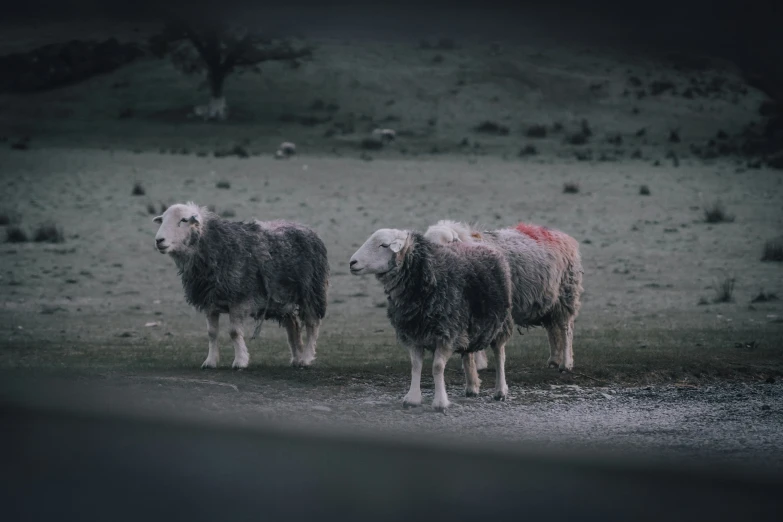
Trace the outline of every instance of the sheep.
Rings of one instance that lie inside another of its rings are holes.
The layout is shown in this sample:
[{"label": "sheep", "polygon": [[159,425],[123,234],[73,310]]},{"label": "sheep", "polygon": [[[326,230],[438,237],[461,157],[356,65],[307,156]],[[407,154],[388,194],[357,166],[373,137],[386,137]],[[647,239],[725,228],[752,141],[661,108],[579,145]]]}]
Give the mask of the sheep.
[{"label": "sheep", "polygon": [[[326,248],[315,232],[300,224],[284,221],[233,222],[221,218],[204,207],[190,202],[171,206],[161,215],[152,220],[160,225],[155,238],[156,248],[160,253],[170,255],[178,269],[188,303],[207,316],[209,352],[201,368],[216,368],[219,361],[217,338],[220,313],[228,313],[235,356],[232,367],[240,370],[248,366],[249,357],[244,340],[243,321],[249,316],[256,320],[256,327],[251,340],[258,336],[264,319],[273,319],[286,328],[292,366],[308,367],[314,360],[319,329],[326,312],[329,271]],[[302,342],[302,325],[306,333],[306,346]]]},{"label": "sheep", "polygon": [[563,232],[545,227],[523,223],[507,228],[491,231],[481,231],[467,224],[448,220],[441,220],[427,229],[425,237],[441,244],[465,242],[492,245],[504,252],[510,265],[512,284],[512,315],[515,323],[520,327],[544,326],[548,335],[550,355],[546,365],[565,371],[573,370],[573,337],[574,321],[578,314],[581,304],[583,271],[578,242]]},{"label": "sheep", "polygon": [[383,142],[390,142],[396,140],[396,131],[392,129],[384,128],[375,128],[371,134],[373,138]]},{"label": "sheep", "polygon": [[[460,236],[470,237],[471,231],[468,225],[454,221],[446,220],[441,220],[435,225],[430,226],[426,232],[425,237],[440,244],[448,244],[454,242],[461,242]],[[487,356],[485,351],[478,351],[474,353],[475,365],[478,371],[486,369],[488,366]]]},{"label": "sheep", "polygon": [[432,372],[435,384],[435,394],[432,405],[438,411],[444,411],[449,405],[444,378],[444,367],[454,351],[461,354],[466,380],[465,396],[477,396],[480,384],[471,353],[490,346],[494,349],[497,372],[494,396],[495,400],[505,400],[508,390],[505,379],[505,343],[511,336],[513,325],[510,313],[511,289],[509,266],[501,252],[491,246],[475,244],[446,247],[429,241],[420,232],[379,228],[351,257],[349,267],[352,275],[374,274],[381,283],[387,296],[387,315],[396,332],[398,342],[409,349],[412,367],[410,388],[404,399],[403,407],[419,406],[422,402],[420,384],[424,350],[434,351]]}]

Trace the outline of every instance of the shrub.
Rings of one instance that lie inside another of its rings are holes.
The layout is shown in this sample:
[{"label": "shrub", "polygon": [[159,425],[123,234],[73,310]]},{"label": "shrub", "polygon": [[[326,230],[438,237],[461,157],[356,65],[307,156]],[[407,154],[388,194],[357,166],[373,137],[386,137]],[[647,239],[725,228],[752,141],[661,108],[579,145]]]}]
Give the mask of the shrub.
[{"label": "shrub", "polygon": [[766,242],[764,248],[763,254],[761,260],[764,261],[775,261],[779,262],[783,261],[783,241],[779,240],[772,240]]},{"label": "shrub", "polygon": [[645,184],[646,185],[641,185],[639,190],[639,194],[645,196],[649,196],[651,193],[649,187]]},{"label": "shrub", "polygon": [[762,289],[758,295],[751,300],[751,303],[768,302],[773,301],[777,301],[778,297],[773,293],[765,293]]},{"label": "shrub", "polygon": [[578,193],[580,188],[578,183],[572,182],[567,182],[563,184],[563,193],[572,194]]},{"label": "shrub", "polygon": [[532,145],[527,145],[520,150],[519,155],[521,157],[531,156],[535,155],[539,152],[538,151],[536,147]]},{"label": "shrub", "polygon": [[25,231],[21,228],[17,226],[11,226],[6,229],[6,242],[12,243],[16,243],[27,242],[29,239]]},{"label": "shrub", "polygon": [[537,124],[529,127],[526,132],[526,136],[530,138],[545,138],[547,135],[547,130],[546,126]]},{"label": "shrub", "polygon": [[485,121],[474,127],[474,131],[481,133],[499,135],[508,135],[510,131],[508,127],[498,123],[491,121]]},{"label": "shrub", "polygon": [[735,218],[726,212],[725,208],[719,199],[710,205],[704,208],[705,222],[710,223],[733,222]]},{"label": "shrub", "polygon": [[52,222],[48,222],[40,225],[36,230],[34,236],[34,242],[41,242],[60,243],[64,241],[64,235],[61,229]]},{"label": "shrub", "polygon": [[221,180],[216,183],[216,188],[221,189],[230,189],[231,186],[229,182],[225,180]]},{"label": "shrub", "polygon": [[138,182],[136,182],[133,187],[132,191],[132,195],[137,196],[142,196],[146,194],[146,192],[143,186]]}]

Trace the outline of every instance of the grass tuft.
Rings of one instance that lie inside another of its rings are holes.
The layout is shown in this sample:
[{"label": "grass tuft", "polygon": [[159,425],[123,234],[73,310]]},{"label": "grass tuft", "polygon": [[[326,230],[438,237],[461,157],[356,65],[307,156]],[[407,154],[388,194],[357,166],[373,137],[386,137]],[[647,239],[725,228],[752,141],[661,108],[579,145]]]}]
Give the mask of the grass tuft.
[{"label": "grass tuft", "polygon": [[735,279],[731,277],[727,277],[720,281],[715,283],[715,290],[716,294],[713,300],[714,303],[725,303],[734,302],[733,294],[735,286]]},{"label": "grass tuft", "polygon": [[718,200],[703,209],[704,211],[705,221],[708,223],[714,223],[733,222],[735,218],[733,215],[728,214],[723,204],[720,200]]}]

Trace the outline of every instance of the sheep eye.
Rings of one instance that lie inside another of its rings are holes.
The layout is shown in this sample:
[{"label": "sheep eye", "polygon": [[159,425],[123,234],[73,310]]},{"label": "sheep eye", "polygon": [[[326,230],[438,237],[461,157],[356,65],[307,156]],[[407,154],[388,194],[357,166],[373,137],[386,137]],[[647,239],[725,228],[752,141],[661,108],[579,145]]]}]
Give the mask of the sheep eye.
[{"label": "sheep eye", "polygon": [[186,218],[182,218],[180,222],[186,222],[189,220]]},{"label": "sheep eye", "polygon": [[389,244],[381,244],[380,247],[387,248],[389,247]]}]

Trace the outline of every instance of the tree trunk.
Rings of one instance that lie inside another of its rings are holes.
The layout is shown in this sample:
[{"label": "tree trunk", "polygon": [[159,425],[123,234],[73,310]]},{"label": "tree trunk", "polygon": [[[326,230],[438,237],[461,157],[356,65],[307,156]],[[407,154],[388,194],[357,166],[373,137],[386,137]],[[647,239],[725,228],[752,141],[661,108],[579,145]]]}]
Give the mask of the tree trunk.
[{"label": "tree trunk", "polygon": [[208,76],[211,98],[208,104],[195,107],[195,113],[207,120],[225,120],[227,116],[227,106],[223,92],[223,87],[225,79],[225,74],[221,71],[211,67]]}]

